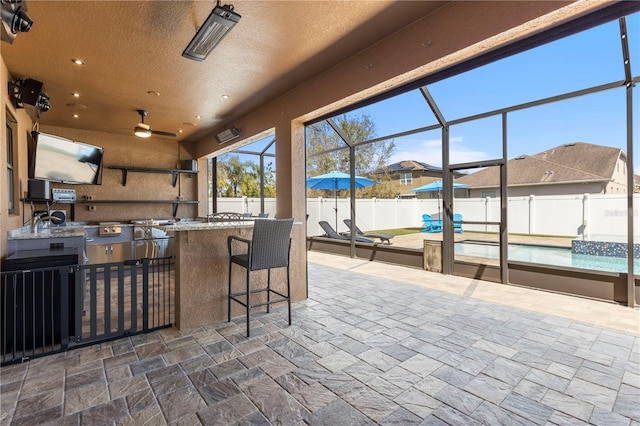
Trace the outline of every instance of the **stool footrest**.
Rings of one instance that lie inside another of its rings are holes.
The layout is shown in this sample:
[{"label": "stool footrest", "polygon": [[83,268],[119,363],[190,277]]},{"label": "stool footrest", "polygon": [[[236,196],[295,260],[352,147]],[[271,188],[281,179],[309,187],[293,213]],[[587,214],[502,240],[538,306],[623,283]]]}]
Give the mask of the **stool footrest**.
[{"label": "stool footrest", "polygon": [[[258,303],[254,304],[249,302],[249,307],[256,307],[274,304],[288,301],[289,297],[275,290],[262,289],[260,290],[251,291],[251,295],[252,294],[268,291],[277,295],[281,297],[280,299],[271,300],[267,302]],[[240,304],[245,307],[247,306],[247,303],[237,298],[242,297],[247,298],[247,292],[241,292],[239,293],[233,293],[229,295],[232,300]]]}]

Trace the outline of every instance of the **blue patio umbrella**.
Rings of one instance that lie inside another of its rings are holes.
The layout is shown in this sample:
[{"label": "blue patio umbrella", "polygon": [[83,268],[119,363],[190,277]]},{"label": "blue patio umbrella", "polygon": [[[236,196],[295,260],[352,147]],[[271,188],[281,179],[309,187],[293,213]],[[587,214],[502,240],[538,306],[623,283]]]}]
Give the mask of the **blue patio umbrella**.
[{"label": "blue patio umbrella", "polygon": [[[415,192],[438,192],[438,214],[440,217],[440,193],[443,189],[443,185],[442,180],[435,180],[435,181],[417,188],[411,189],[408,191]],[[466,184],[457,183],[453,182],[453,189],[456,189],[470,187]]]},{"label": "blue patio umbrella", "polygon": [[[322,189],[335,191],[335,206],[334,208],[336,216],[336,231],[337,229],[338,218],[337,207],[337,199],[338,191],[344,189],[350,189],[350,175],[339,171],[332,171],[328,173],[308,178],[305,185],[310,189]],[[362,188],[376,184],[377,182],[368,178],[359,176],[355,176],[355,188]]]},{"label": "blue patio umbrella", "polygon": [[[417,192],[438,192],[442,191],[443,187],[442,180],[435,180],[435,181],[417,188],[411,189],[408,191]],[[470,187],[466,184],[457,183],[453,182],[453,188],[456,189]]]}]

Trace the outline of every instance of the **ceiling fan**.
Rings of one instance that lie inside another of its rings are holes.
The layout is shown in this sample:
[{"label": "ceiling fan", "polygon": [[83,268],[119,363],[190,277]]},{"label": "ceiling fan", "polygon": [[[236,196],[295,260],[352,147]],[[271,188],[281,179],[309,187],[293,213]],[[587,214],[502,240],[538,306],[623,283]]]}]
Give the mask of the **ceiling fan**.
[{"label": "ceiling fan", "polygon": [[137,110],[138,114],[140,114],[141,118],[141,122],[137,124],[134,129],[134,134],[139,137],[143,138],[147,138],[153,135],[165,136],[172,137],[176,137],[177,134],[170,132],[160,131],[151,129],[150,126],[144,123],[144,119],[148,114],[148,110]]}]

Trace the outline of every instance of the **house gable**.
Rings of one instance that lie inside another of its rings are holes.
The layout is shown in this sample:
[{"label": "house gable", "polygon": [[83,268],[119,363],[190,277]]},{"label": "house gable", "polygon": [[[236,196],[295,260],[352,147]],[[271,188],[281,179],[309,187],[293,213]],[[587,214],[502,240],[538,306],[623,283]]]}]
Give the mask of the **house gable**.
[{"label": "house gable", "polygon": [[[605,192],[605,184],[612,181],[616,167],[621,157],[626,156],[621,149],[579,142],[559,146],[534,155],[525,155],[509,160],[507,164],[509,186],[531,186],[537,189],[531,193],[540,193],[543,186],[593,183],[598,185],[590,185],[591,191]],[[460,178],[456,182],[467,184],[472,188],[495,188],[499,186],[500,171],[498,166],[494,166]]]}]

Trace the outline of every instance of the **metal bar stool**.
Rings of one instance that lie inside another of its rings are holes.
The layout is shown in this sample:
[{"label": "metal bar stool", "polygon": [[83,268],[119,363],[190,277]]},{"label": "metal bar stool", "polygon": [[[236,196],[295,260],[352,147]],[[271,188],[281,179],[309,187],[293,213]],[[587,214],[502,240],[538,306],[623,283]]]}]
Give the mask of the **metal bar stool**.
[{"label": "metal bar stool", "polygon": [[[290,235],[293,223],[293,218],[286,219],[256,219],[254,224],[252,240],[250,240],[234,236],[228,236],[229,266],[228,309],[228,321],[231,321],[231,302],[234,301],[246,307],[246,319],[247,337],[250,337],[250,320],[252,308],[266,305],[268,314],[270,310],[270,305],[286,301],[288,305],[288,321],[291,326],[290,272],[289,259],[291,240]],[[287,283],[287,292],[284,294],[271,288],[271,269],[286,267]],[[234,263],[246,269],[246,291],[232,292],[232,267]],[[267,269],[267,288],[251,289],[251,272]],[[266,292],[266,302],[260,301],[253,303],[251,295]],[[241,253],[234,253],[234,248],[239,242],[247,248]],[[279,297],[272,300],[271,295]]]}]

